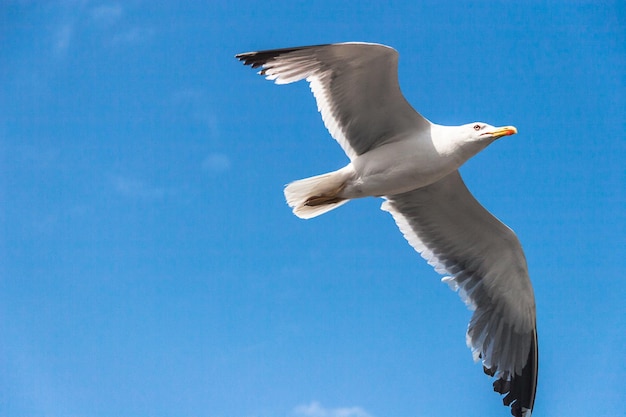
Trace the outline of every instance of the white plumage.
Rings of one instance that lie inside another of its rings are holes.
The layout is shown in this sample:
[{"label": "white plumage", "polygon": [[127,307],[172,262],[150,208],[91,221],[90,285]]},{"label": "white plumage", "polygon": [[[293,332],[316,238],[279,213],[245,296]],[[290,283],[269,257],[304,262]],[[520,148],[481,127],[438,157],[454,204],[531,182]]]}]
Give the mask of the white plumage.
[{"label": "white plumage", "polygon": [[309,82],[325,125],[350,159],[350,163],[340,170],[293,182],[284,189],[287,202],[297,216],[310,219],[338,207],[351,199],[372,196],[386,198],[381,209],[390,212],[408,242],[437,272],[448,275],[442,280],[460,295],[474,313],[468,326],[467,341],[476,361],[481,358],[486,374],[497,377],[493,389],[505,395],[504,402],[516,417],[529,417],[534,404],[538,360],[534,297],[522,248],[514,232],[489,213],[475,200],[462,181],[457,168],[498,138],[518,133],[512,126],[498,128],[479,122],[456,126],[444,126],[431,123],[412,108],[400,91],[397,76],[398,53],[385,45],[362,43],[343,43],[243,53],[236,56],[246,64],[261,69],[259,73],[281,85],[305,79]]}]

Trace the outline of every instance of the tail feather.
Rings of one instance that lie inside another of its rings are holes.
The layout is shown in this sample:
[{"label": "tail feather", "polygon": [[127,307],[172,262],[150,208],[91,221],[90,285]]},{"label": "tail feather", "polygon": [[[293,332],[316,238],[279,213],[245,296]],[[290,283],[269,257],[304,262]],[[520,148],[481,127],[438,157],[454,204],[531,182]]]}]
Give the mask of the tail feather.
[{"label": "tail feather", "polygon": [[299,217],[305,219],[316,217],[340,206],[350,201],[337,195],[343,190],[347,176],[346,171],[342,170],[338,170],[333,172],[295,181],[287,185],[284,191],[285,197],[289,206],[293,209],[294,214]]}]

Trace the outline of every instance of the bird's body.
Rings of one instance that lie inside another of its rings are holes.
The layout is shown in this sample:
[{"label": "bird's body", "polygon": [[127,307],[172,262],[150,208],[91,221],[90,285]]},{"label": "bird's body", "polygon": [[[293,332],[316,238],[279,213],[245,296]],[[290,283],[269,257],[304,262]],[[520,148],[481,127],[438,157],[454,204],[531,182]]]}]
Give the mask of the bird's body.
[{"label": "bird's body", "polygon": [[466,188],[458,172],[463,163],[499,138],[517,133],[513,126],[498,128],[479,122],[456,126],[444,126],[432,123],[415,111],[402,96],[397,79],[397,51],[383,45],[360,43],[345,43],[244,53],[236,56],[246,64],[261,69],[260,73],[280,84],[306,79],[310,84],[326,127],[348,155],[350,162],[340,170],[293,182],[284,189],[287,202],[297,216],[304,218],[316,217],[353,199],[371,196],[386,198],[381,209],[390,212],[406,239],[438,272],[449,275],[444,279],[475,312],[468,327],[467,342],[476,360],[482,359],[485,373],[498,378],[494,385],[495,391],[505,394],[504,404],[511,405],[513,416],[529,417],[534,404],[538,362],[534,297],[522,248],[515,234],[480,205]]},{"label": "bird's body", "polygon": [[[344,169],[351,168],[355,173],[339,196],[348,199],[372,196],[377,197],[402,193],[429,185],[439,180],[457,169],[472,156],[481,150],[487,143],[472,147],[468,142],[460,143],[454,140],[456,136],[446,134],[454,132],[457,128],[431,124],[430,129],[413,132],[358,156]],[[433,141],[433,136],[441,139]]]}]

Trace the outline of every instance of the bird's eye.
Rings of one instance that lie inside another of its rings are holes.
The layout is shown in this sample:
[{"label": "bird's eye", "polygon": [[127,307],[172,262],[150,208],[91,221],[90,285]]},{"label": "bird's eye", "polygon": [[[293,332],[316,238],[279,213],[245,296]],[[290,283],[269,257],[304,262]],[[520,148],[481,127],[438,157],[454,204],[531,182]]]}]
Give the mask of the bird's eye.
[{"label": "bird's eye", "polygon": [[473,127],[475,131],[479,131],[481,128],[482,127],[478,124],[474,125]]}]

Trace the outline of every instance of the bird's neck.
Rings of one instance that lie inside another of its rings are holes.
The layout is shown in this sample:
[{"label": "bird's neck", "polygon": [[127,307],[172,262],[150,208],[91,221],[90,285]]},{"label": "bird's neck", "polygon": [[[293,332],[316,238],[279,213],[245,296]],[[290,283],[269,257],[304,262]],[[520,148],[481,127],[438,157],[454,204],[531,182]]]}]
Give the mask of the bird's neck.
[{"label": "bird's neck", "polygon": [[459,166],[484,149],[494,140],[472,140],[468,139],[461,126],[445,126],[433,124],[431,127],[431,133],[434,144],[440,154],[450,157],[456,161]]}]

